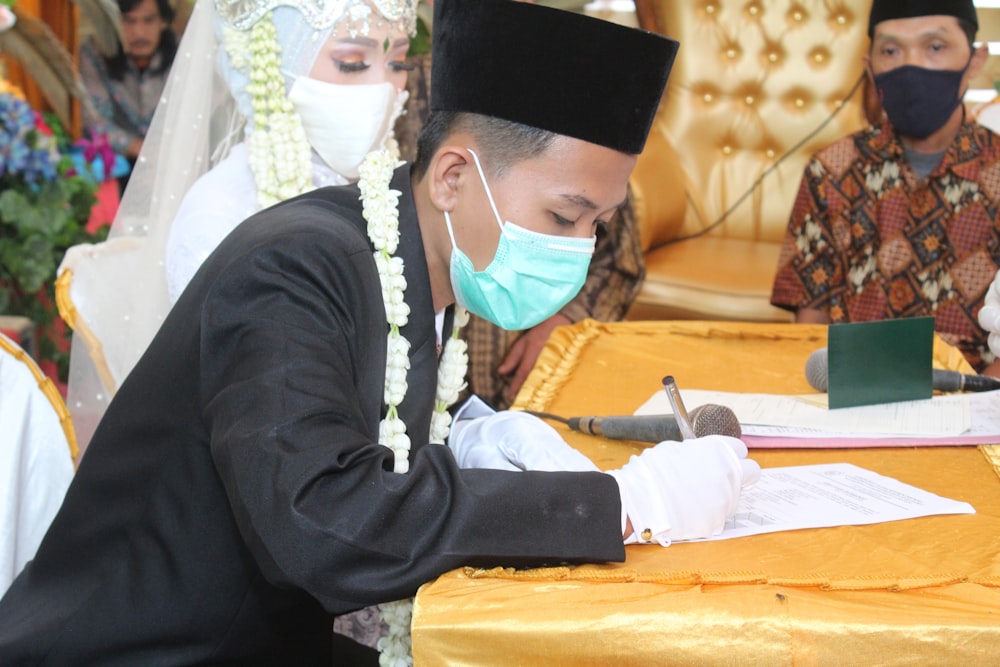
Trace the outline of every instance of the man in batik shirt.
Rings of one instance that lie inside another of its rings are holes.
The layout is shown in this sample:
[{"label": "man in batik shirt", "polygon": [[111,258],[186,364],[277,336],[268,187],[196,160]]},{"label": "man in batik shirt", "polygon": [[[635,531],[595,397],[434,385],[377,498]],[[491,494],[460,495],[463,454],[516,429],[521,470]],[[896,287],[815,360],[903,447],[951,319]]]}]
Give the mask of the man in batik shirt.
[{"label": "man in batik shirt", "polygon": [[84,120],[88,130],[95,135],[106,135],[113,149],[134,164],[165,85],[177,48],[177,40],[169,25],[175,14],[168,0],[117,0],[122,19],[121,42],[118,53],[106,58],[91,39],[80,46],[80,73],[98,116],[94,117],[88,113]]},{"label": "man in batik shirt", "polygon": [[987,56],[986,47],[972,46],[978,23],[972,0],[874,0],[868,29],[873,44],[864,61],[885,112],[881,123],[840,140],[817,153],[806,168],[786,234],[771,297],[772,304],[795,311],[798,322],[827,323],[853,322],[934,315],[937,334],[961,350],[975,370],[1000,376],[1000,365],[987,345],[987,333],[977,324],[977,314],[1000,262],[1000,234],[996,223],[1000,198],[1000,137],[966,118],[961,100],[970,79],[980,71]]}]

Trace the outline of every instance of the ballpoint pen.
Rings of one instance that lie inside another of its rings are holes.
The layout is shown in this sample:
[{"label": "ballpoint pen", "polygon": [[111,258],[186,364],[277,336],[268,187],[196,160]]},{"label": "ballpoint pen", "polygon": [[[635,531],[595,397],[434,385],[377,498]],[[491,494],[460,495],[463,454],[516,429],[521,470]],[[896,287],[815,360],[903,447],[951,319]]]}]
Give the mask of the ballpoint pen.
[{"label": "ballpoint pen", "polygon": [[693,439],[697,437],[693,429],[690,418],[681,398],[679,391],[672,375],[663,377],[662,382],[673,412],[675,417],[675,420],[681,434],[682,439]]}]

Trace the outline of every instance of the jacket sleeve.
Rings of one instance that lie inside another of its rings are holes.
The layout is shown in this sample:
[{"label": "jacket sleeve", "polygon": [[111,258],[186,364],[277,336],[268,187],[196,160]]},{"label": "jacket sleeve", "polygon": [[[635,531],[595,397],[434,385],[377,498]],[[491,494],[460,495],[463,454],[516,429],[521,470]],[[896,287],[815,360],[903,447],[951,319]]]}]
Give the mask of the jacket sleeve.
[{"label": "jacket sleeve", "polygon": [[[267,578],[278,586],[302,587],[333,613],[412,595],[420,584],[460,565],[525,566],[564,562],[623,560],[619,493],[614,479],[601,473],[523,473],[458,469],[447,447],[427,444],[412,455],[409,474],[392,473],[392,451],[374,442],[380,413],[385,357],[384,310],[369,247],[333,237],[326,231],[296,232],[275,237],[274,244],[235,263],[218,278],[202,309],[201,398],[215,464],[244,540]],[[410,387],[409,391],[434,391],[433,387]]]}]

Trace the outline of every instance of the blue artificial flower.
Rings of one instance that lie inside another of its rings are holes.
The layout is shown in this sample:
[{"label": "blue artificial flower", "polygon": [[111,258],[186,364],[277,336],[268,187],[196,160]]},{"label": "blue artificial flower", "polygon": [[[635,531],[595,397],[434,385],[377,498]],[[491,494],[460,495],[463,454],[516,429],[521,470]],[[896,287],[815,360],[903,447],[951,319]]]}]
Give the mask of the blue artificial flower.
[{"label": "blue artificial flower", "polygon": [[10,94],[0,94],[0,177],[9,176],[20,176],[29,186],[54,179],[58,176],[56,166],[60,158],[54,138],[38,132],[35,120],[35,112],[28,103]]}]

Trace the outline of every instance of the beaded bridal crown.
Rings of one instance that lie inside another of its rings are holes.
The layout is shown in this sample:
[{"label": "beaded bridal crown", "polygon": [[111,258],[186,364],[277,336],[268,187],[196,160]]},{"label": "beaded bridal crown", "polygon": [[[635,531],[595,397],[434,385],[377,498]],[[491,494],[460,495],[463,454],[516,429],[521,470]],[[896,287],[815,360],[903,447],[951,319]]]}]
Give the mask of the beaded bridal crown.
[{"label": "beaded bridal crown", "polygon": [[392,22],[398,22],[408,34],[415,35],[416,19],[416,0],[215,0],[218,14],[226,23],[239,30],[247,30],[272,9],[282,6],[292,7],[298,9],[315,30],[327,29],[344,18],[349,19],[351,33],[368,33],[374,7],[383,19]]}]

